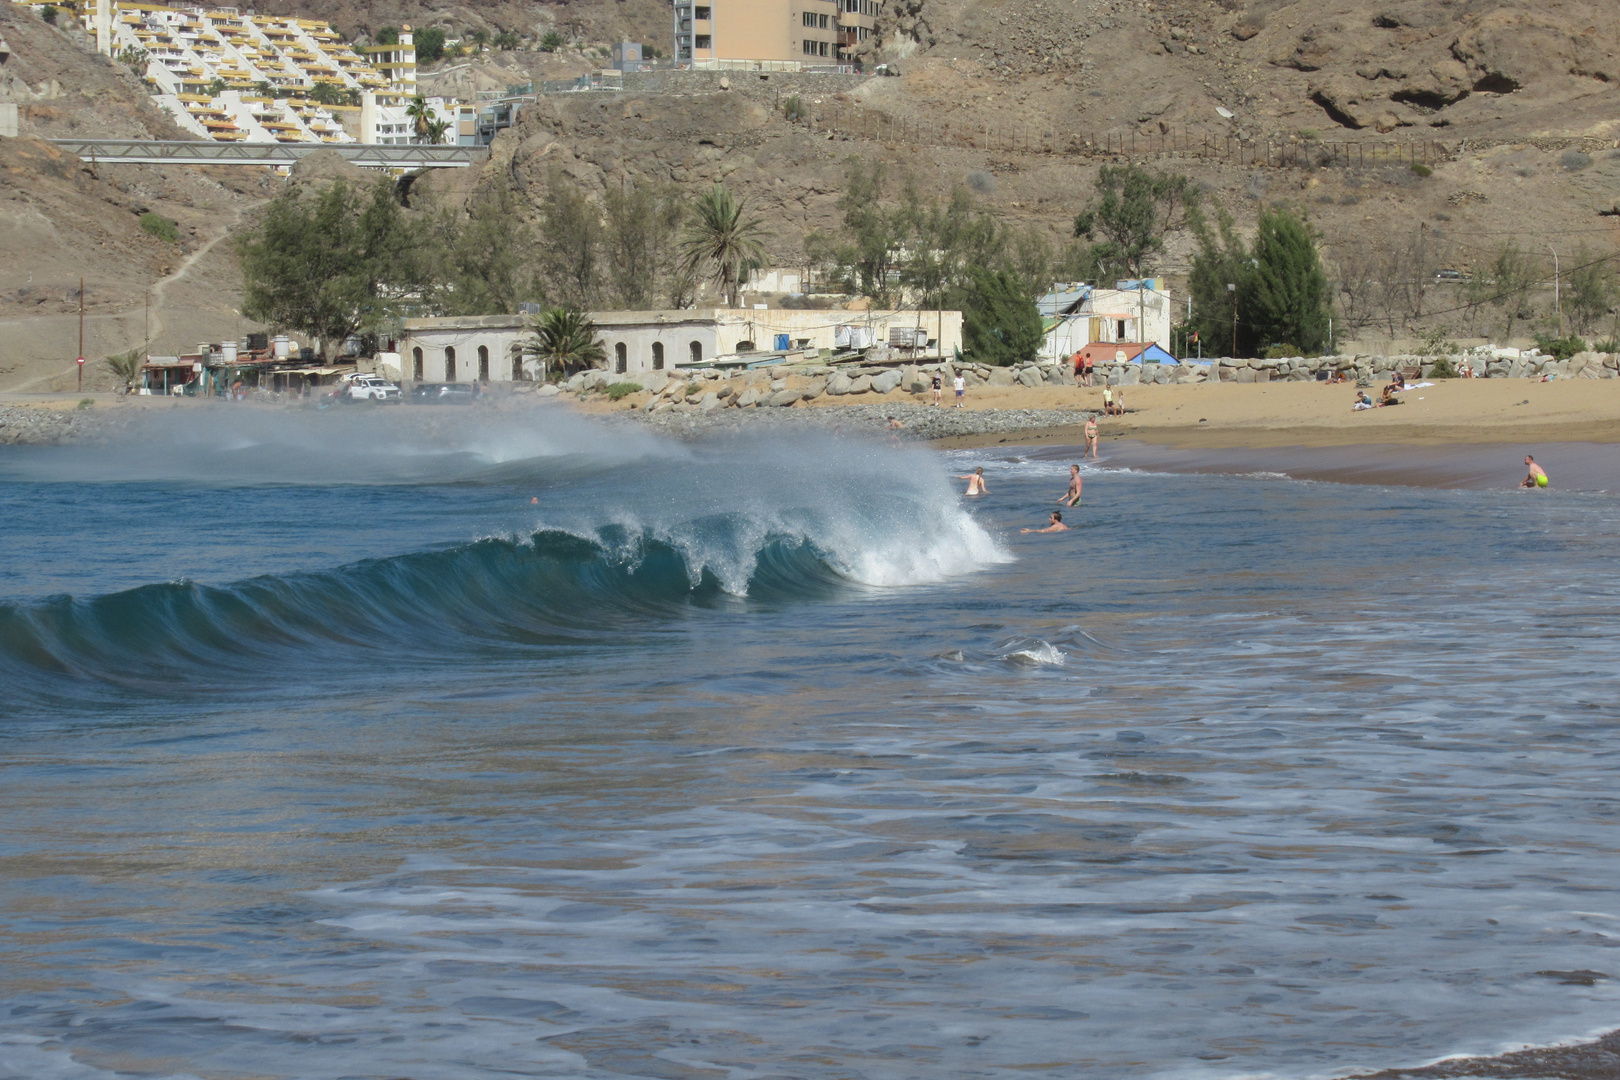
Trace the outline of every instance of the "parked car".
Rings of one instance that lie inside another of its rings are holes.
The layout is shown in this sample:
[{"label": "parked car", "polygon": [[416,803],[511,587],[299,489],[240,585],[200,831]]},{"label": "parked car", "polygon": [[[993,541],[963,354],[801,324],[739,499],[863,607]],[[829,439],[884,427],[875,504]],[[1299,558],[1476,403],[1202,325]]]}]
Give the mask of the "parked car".
[{"label": "parked car", "polygon": [[398,386],[376,375],[370,374],[358,374],[349,378],[343,393],[343,399],[348,401],[399,402],[401,398],[401,392]]}]

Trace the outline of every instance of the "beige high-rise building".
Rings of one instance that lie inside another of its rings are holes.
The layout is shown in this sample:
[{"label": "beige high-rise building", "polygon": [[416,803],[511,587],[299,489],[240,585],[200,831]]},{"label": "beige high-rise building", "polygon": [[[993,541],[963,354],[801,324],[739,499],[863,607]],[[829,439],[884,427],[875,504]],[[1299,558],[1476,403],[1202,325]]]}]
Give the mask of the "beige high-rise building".
[{"label": "beige high-rise building", "polygon": [[674,58],[697,68],[758,65],[817,66],[846,63],[854,47],[871,35],[880,0],[674,0]]}]

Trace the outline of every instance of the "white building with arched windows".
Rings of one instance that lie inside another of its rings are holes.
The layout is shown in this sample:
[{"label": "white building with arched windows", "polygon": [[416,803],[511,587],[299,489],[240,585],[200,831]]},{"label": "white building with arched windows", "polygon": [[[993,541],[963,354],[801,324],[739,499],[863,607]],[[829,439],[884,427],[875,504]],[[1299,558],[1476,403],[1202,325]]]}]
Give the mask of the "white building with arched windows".
[{"label": "white building with arched windows", "polygon": [[[849,349],[900,340],[915,344],[912,357],[950,357],[962,342],[962,314],[956,311],[869,311],[782,309],[695,309],[592,312],[606,356],[606,370],[629,377],[759,353]],[[496,382],[539,380],[545,375],[535,357],[524,351],[530,334],[524,315],[407,319],[398,348],[400,371],[384,373],[405,383]]]}]

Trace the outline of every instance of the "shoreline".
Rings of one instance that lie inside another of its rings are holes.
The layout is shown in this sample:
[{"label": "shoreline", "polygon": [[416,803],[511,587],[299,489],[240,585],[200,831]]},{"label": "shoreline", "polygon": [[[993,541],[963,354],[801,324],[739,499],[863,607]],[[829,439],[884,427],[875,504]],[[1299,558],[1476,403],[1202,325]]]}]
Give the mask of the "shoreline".
[{"label": "shoreline", "polygon": [[[1620,380],[1566,380],[1549,383],[1503,380],[1449,380],[1407,391],[1403,406],[1353,413],[1348,406],[1355,389],[1343,384],[1273,383],[1128,386],[1115,388],[1127,410],[1124,416],[1097,416],[1105,445],[1126,440],[1196,455],[1218,456],[1219,452],[1392,446],[1418,448],[1552,444],[1620,445]],[[692,404],[650,411],[638,394],[619,404],[599,395],[500,393],[491,399],[491,407],[505,412],[551,405],[601,419],[617,418],[680,438],[763,425],[856,431],[949,450],[1082,444],[1084,422],[1102,409],[1102,387],[986,386],[969,389],[966,408],[926,405],[926,396],[900,390],[822,398],[782,407],[700,407]],[[313,403],[223,402],[109,395],[0,394],[0,444],[48,444],[96,436],[139,416],[197,408],[308,409]],[[467,406],[399,406],[408,415],[468,415]]]},{"label": "shoreline", "polygon": [[1411,1067],[1399,1067],[1349,1074],[1344,1080],[1552,1080],[1611,1080],[1620,1075],[1620,1029],[1597,1037],[1569,1043],[1544,1046],[1527,1046],[1522,1049],[1490,1055],[1448,1057],[1427,1065]]}]

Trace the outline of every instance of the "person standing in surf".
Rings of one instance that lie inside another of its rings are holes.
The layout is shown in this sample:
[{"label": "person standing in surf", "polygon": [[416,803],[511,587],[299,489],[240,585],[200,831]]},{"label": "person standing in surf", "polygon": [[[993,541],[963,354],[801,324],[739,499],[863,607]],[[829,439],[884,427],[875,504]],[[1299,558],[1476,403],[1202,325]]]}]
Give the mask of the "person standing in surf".
[{"label": "person standing in surf", "polygon": [[1096,416],[1092,415],[1088,419],[1085,425],[1084,431],[1088,456],[1094,460],[1098,459],[1098,426]]},{"label": "person standing in surf", "polygon": [[955,478],[969,480],[965,495],[974,496],[988,494],[988,490],[984,483],[982,467],[977,467],[972,474],[959,475]]},{"label": "person standing in surf", "polygon": [[1074,463],[1071,467],[1068,490],[1065,496],[1060,499],[1060,504],[1075,507],[1080,505],[1082,488],[1083,483],[1078,465]]}]

